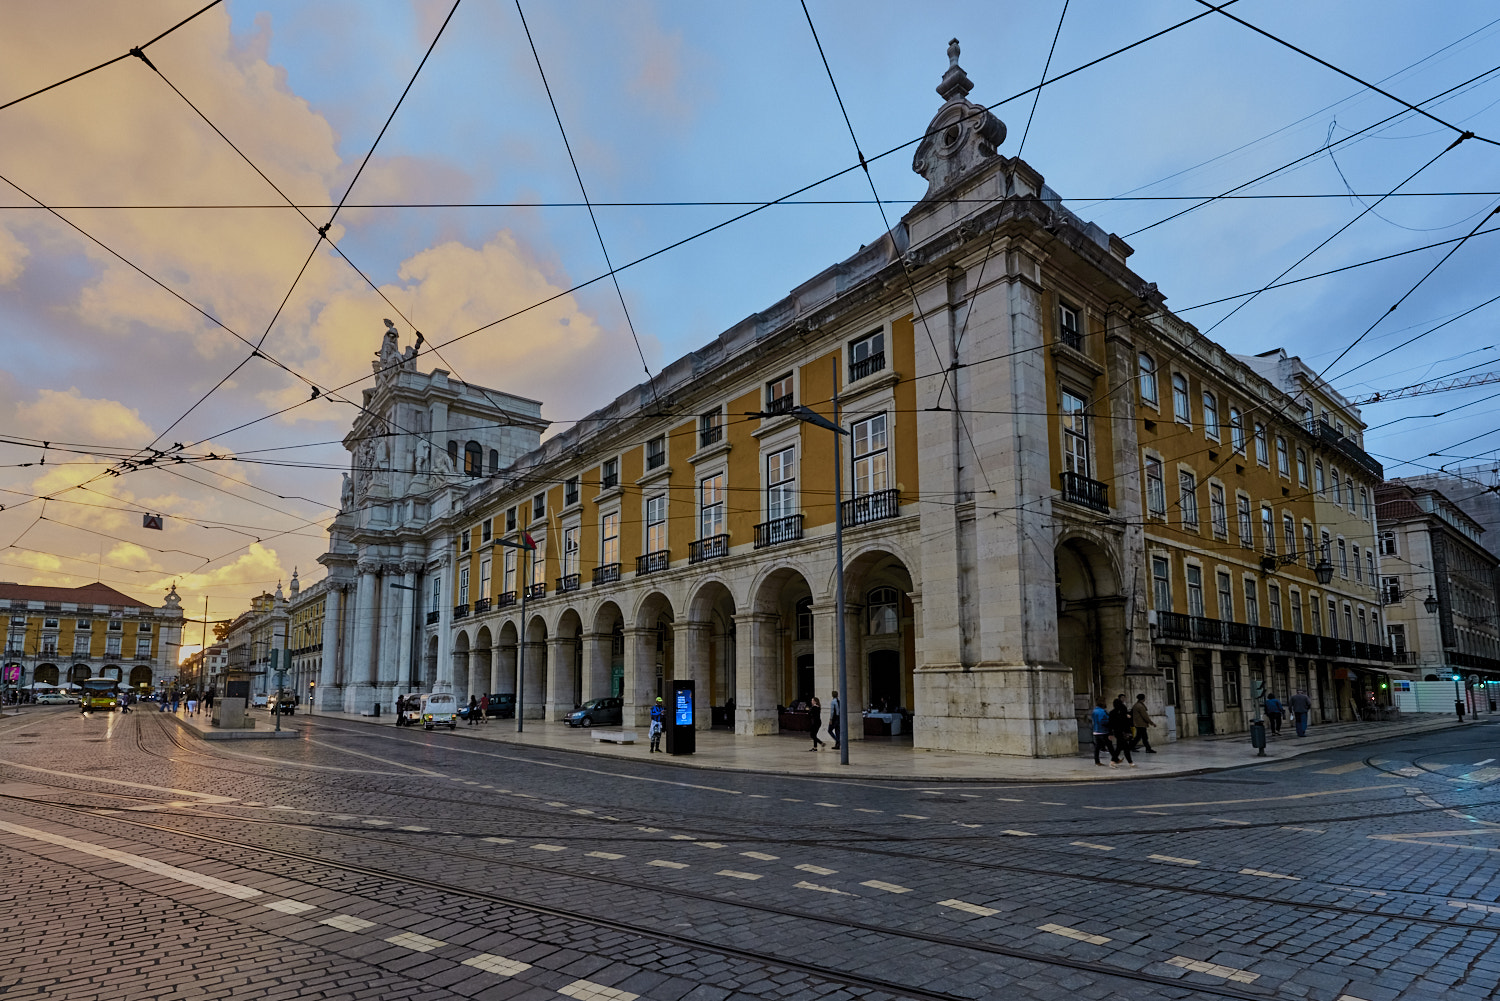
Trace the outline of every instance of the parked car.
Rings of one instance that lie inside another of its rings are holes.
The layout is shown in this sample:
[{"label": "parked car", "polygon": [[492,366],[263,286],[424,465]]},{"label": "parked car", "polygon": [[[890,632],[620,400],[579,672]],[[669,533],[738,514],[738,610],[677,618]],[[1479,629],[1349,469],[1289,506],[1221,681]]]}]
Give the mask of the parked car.
[{"label": "parked car", "polygon": [[493,718],[515,718],[515,695],[510,693],[491,694],[485,716]]},{"label": "parked car", "polygon": [[251,695],[251,706],[254,708],[266,708],[268,704],[269,698],[267,694],[261,693]]},{"label": "parked car", "polygon": [[272,694],[267,697],[266,707],[272,713],[295,714],[297,703],[296,697],[291,695],[280,696]]},{"label": "parked car", "polygon": [[566,715],[563,720],[571,727],[590,727],[596,725],[621,725],[623,717],[623,698],[603,698],[588,701],[578,709]]},{"label": "parked car", "polygon": [[431,730],[436,726],[448,726],[451,730],[456,728],[458,707],[455,697],[452,693],[435,693],[422,696],[420,712],[424,730]]},{"label": "parked car", "polygon": [[36,704],[48,705],[71,704],[79,702],[79,697],[61,692],[44,692],[36,694],[35,698]]}]

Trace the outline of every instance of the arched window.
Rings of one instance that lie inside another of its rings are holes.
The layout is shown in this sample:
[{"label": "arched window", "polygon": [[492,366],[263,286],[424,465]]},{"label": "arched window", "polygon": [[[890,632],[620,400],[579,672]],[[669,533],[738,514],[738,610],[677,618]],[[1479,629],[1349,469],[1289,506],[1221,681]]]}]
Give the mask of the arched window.
[{"label": "arched window", "polygon": [[447,444],[447,451],[451,462],[456,470],[458,463],[458,443],[454,440],[449,440]]},{"label": "arched window", "polygon": [[[1229,411],[1229,420],[1232,446],[1235,451],[1243,455],[1246,450],[1246,438],[1241,411],[1236,407],[1231,407]],[[1257,442],[1258,451],[1263,452],[1264,440],[1263,433]]]},{"label": "arched window", "polygon": [[497,450],[491,449],[489,452],[489,472],[492,474],[498,472],[499,464],[499,455]]},{"label": "arched window", "polygon": [[1155,362],[1150,354],[1143,352],[1138,355],[1140,387],[1140,393],[1143,401],[1155,406],[1158,402],[1158,388]]},{"label": "arched window", "polygon": [[812,597],[806,597],[797,602],[795,608],[795,635],[797,640],[813,640],[813,626]]},{"label": "arched window", "polygon": [[1181,373],[1172,375],[1174,420],[1185,423],[1191,424],[1188,379]]},{"label": "arched window", "polygon": [[470,476],[480,476],[483,471],[482,466],[483,458],[481,445],[474,441],[470,441],[465,444],[464,455],[464,473]]},{"label": "arched window", "polygon": [[880,587],[870,591],[867,600],[870,635],[895,635],[899,630],[899,594],[894,587]]}]

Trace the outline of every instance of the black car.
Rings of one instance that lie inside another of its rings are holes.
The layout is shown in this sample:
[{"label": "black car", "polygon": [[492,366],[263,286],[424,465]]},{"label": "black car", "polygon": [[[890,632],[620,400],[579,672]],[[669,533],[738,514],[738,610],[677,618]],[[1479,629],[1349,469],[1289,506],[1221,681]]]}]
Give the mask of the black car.
[{"label": "black car", "polygon": [[596,725],[621,725],[623,717],[623,700],[618,697],[597,699],[586,702],[578,709],[566,715],[563,720],[571,727],[590,727]]},{"label": "black car", "polygon": [[515,718],[515,695],[509,693],[491,694],[485,716],[493,718]]}]

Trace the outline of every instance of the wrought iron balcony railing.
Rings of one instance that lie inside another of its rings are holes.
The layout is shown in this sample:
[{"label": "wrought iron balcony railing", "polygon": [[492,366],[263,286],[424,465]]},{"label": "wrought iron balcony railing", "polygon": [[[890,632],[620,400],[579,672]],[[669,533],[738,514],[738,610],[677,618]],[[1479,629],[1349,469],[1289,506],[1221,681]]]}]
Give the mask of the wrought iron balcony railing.
[{"label": "wrought iron balcony railing", "polygon": [[1110,509],[1108,501],[1108,485],[1073,472],[1065,471],[1060,474],[1063,497],[1069,501],[1102,513],[1108,513]]},{"label": "wrought iron balcony railing", "polygon": [[729,537],[726,533],[690,542],[689,555],[689,563],[694,564],[726,556],[729,551]]},{"label": "wrought iron balcony railing", "polygon": [[580,575],[575,573],[562,576],[558,579],[556,589],[560,593],[575,591],[579,590],[581,583]]},{"label": "wrought iron balcony railing", "polygon": [[636,561],[636,574],[641,575],[666,570],[670,562],[669,550],[659,550],[650,552],[638,557]]},{"label": "wrought iron balcony railing", "polygon": [[897,517],[899,513],[899,490],[893,488],[853,497],[841,504],[843,527],[849,528],[884,519]]},{"label": "wrought iron balcony railing", "polygon": [[849,370],[849,381],[853,382],[883,370],[886,366],[886,359],[883,351],[870,354],[864,358],[850,363]]},{"label": "wrought iron balcony railing", "polygon": [[597,566],[592,572],[592,587],[619,581],[621,574],[621,566],[618,562]]},{"label": "wrought iron balcony railing", "polygon": [[800,514],[795,514],[755,525],[754,548],[759,549],[802,539],[804,516]]}]

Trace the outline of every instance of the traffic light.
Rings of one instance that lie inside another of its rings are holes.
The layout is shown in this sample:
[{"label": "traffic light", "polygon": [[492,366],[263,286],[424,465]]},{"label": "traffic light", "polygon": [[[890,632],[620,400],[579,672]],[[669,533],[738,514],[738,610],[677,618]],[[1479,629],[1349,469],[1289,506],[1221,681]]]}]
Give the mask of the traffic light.
[{"label": "traffic light", "polygon": [[1257,701],[1262,700],[1265,696],[1265,681],[1257,679],[1252,679],[1251,686],[1252,699]]},{"label": "traffic light", "polygon": [[1458,682],[1462,680],[1461,674],[1455,673],[1451,675],[1451,681]]}]

